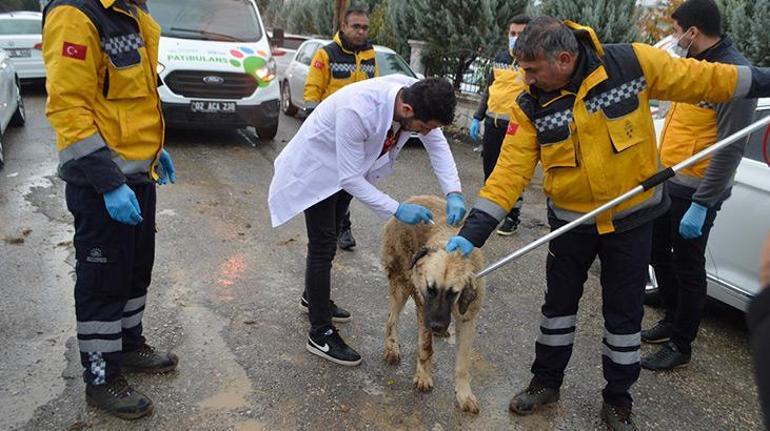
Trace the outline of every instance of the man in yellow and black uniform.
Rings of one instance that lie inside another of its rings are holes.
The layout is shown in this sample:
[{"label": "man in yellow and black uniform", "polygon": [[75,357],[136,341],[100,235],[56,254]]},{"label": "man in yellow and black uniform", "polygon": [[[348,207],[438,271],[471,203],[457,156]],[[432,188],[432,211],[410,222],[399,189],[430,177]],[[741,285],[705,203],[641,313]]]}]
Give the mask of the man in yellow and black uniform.
[{"label": "man in yellow and black uniform", "polygon": [[[311,62],[309,71],[304,90],[305,109],[309,114],[322,101],[338,90],[349,84],[372,78],[378,75],[374,48],[368,39],[369,21],[367,13],[364,9],[356,8],[351,8],[346,11],[340,30],[334,37],[333,42],[317,50]],[[350,213],[348,211],[342,219],[338,235],[338,245],[341,249],[350,250],[356,245],[351,229]]]},{"label": "man in yellow and black uniform", "polygon": [[[474,246],[481,247],[503,217],[508,213],[531,178],[538,163],[542,164],[550,225],[554,230],[639,185],[657,172],[659,164],[655,134],[648,100],[654,99],[695,103],[705,100],[713,103],[770,94],[770,70],[744,66],[724,65],[670,57],[666,52],[643,44],[600,45],[592,29],[544,16],[532,20],[517,42],[515,54],[529,87],[518,96],[498,163],[479,194],[479,198],[458,235],[449,239],[446,249],[469,255]],[[668,203],[660,187],[649,190],[597,216],[594,221],[551,241],[546,264],[546,291],[532,371],[534,375],[528,387],[513,397],[509,409],[524,415],[557,400],[574,341],[578,305],[589,268],[598,254],[602,265],[601,281],[605,332],[603,339],[604,400],[601,416],[612,430],[633,430],[630,389],[640,373],[640,329],[643,312],[643,294],[650,256],[653,221],[667,210]]]},{"label": "man in yellow and black uniform", "polygon": [[[666,309],[665,317],[652,328],[642,332],[642,341],[664,345],[658,351],[642,359],[642,367],[651,370],[668,370],[688,364],[691,357],[691,345],[697,334],[707,293],[705,251],[710,231],[722,202],[729,197],[736,169],[742,158],[747,139],[744,138],[696,164],[681,171],[666,184],[672,202],[671,209],[656,221],[654,228],[652,262]],[[665,167],[673,166],[749,125],[753,119],[756,103],[753,98],[717,104],[703,102],[696,104],[675,103],[670,108],[662,136],[661,159]],[[713,0],[687,0],[672,15],[677,38],[676,49],[682,51],[680,55],[704,61],[744,65],[751,64],[733,45],[729,37],[721,34],[721,17],[719,9]]]},{"label": "man in yellow and black uniform", "polygon": [[[78,341],[88,403],[123,418],[134,419],[153,412],[152,400],[130,388],[120,371],[163,372],[174,369],[178,361],[174,354],[157,352],[145,343],[141,323],[154,260],[156,180],[162,184],[176,179],[171,158],[163,148],[164,128],[157,91],[157,60],[160,29],[141,0],[54,0],[44,9],[43,54],[47,72],[47,116],[56,133],[60,176],[66,183],[66,204],[74,217],[75,231],[76,268],[75,299]],[[154,171],[159,163],[162,176]]]},{"label": "man in yellow and black uniform", "polygon": [[[474,115],[469,131],[471,138],[475,141],[478,135],[480,121],[484,120],[484,130],[482,152],[484,178],[487,179],[492,172],[497,161],[509,122],[511,109],[516,97],[526,85],[523,77],[515,63],[513,53],[515,42],[530,20],[530,16],[518,15],[512,18],[507,30],[508,42],[509,47],[497,53],[488,77],[488,86],[482,95],[477,109]],[[514,234],[520,222],[520,210],[524,200],[520,196],[516,204],[496,232],[504,237]]]}]

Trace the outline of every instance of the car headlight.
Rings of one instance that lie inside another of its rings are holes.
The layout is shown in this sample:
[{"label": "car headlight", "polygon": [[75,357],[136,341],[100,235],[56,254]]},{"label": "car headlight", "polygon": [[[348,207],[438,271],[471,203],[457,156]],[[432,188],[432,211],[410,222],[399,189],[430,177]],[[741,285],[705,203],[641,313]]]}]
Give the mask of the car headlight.
[{"label": "car headlight", "polygon": [[162,63],[158,62],[157,67],[157,73],[160,74],[164,71],[166,67]]},{"label": "car headlight", "polygon": [[7,61],[6,59],[2,59],[4,60],[0,61],[0,70],[5,70],[7,67],[8,66]]},{"label": "car headlight", "polygon": [[257,78],[263,82],[270,82],[276,78],[277,69],[277,65],[274,59],[271,57],[268,61],[266,65],[262,68],[256,71]]}]

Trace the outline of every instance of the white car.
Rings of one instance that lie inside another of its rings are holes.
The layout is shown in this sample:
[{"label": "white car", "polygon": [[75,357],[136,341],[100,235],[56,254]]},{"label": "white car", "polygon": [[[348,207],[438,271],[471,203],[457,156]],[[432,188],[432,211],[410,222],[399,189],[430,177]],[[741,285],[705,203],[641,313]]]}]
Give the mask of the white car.
[{"label": "white car", "polygon": [[[710,234],[706,254],[706,266],[708,286],[708,295],[735,308],[745,311],[753,296],[757,295],[761,288],[759,280],[759,261],[764,239],[770,231],[770,160],[768,160],[768,138],[770,138],[770,127],[750,135],[743,158],[737,170],[731,197],[723,203]],[[759,99],[755,115],[754,121],[770,115],[770,98]],[[648,284],[648,296],[651,301],[656,294],[657,284],[651,269],[652,282]],[[656,130],[662,130],[664,119],[655,120]]]},{"label": "white car", "polygon": [[280,93],[276,75],[276,66],[255,0],[154,0],[147,3],[152,15],[162,27],[162,35],[160,43],[158,72],[161,80],[158,90],[166,123],[171,127],[218,129],[254,127],[260,139],[272,139],[277,133],[280,109]]},{"label": "white car", "polygon": [[4,49],[14,62],[18,76],[22,79],[41,79],[47,77],[42,55],[42,16],[41,12],[21,11],[0,14],[0,48]]},{"label": "white car", "polygon": [[[318,49],[333,41],[326,39],[309,39],[299,46],[281,81],[281,105],[283,112],[287,115],[293,115],[305,107],[304,100],[304,89],[312,59]],[[412,77],[419,78],[420,76],[414,72],[403,58],[390,48],[378,45],[374,45],[376,60],[379,76],[394,74],[400,74]]]},{"label": "white car", "polygon": [[3,147],[2,143],[5,132],[9,126],[24,126],[26,119],[26,115],[20,89],[20,84],[19,77],[8,53],[0,48],[0,168],[4,167]]}]

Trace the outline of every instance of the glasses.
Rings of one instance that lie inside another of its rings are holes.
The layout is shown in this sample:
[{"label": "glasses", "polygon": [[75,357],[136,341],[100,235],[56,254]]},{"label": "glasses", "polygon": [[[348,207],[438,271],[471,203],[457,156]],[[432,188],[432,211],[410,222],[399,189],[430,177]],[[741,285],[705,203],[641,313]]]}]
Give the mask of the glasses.
[{"label": "glasses", "polygon": [[351,27],[352,28],[355,30],[360,30],[367,31],[369,30],[369,26],[364,24],[352,24]]}]

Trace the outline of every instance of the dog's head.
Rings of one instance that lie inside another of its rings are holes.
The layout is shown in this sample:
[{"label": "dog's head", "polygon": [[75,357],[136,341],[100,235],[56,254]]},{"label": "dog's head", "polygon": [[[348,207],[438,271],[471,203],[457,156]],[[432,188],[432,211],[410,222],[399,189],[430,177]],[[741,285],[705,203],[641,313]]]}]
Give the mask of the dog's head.
[{"label": "dog's head", "polygon": [[456,311],[461,315],[465,315],[478,296],[479,288],[472,262],[456,253],[448,253],[442,249],[423,247],[412,257],[411,270],[412,281],[417,289],[417,294],[422,298],[424,305],[425,326],[436,334],[445,334],[451,321],[452,310]]}]

